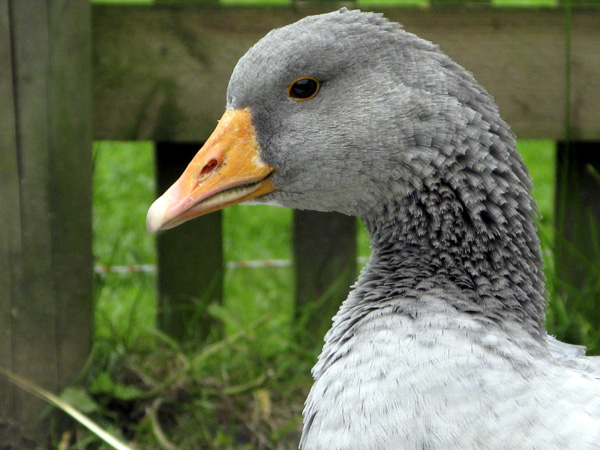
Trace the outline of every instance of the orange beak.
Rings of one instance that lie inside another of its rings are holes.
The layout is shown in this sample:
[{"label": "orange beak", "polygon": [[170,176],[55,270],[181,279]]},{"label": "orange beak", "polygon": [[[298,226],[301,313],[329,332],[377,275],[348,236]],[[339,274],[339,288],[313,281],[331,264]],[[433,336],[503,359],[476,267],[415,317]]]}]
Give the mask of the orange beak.
[{"label": "orange beak", "polygon": [[239,109],[225,112],[213,133],[193,159],[179,179],[159,198],[151,206],[147,215],[147,228],[152,233],[174,227],[192,218],[264,195],[275,190],[269,177],[275,169],[263,161],[259,154],[258,145],[249,109]]}]

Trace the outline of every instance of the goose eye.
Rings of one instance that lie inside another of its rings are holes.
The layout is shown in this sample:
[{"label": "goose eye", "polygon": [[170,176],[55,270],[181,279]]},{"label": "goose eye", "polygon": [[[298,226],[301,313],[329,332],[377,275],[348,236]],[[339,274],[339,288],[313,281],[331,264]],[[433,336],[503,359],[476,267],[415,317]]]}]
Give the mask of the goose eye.
[{"label": "goose eye", "polygon": [[288,95],[291,99],[295,100],[300,101],[308,100],[312,98],[316,95],[318,91],[320,86],[319,81],[311,77],[303,77],[296,80],[289,85],[288,90]]}]

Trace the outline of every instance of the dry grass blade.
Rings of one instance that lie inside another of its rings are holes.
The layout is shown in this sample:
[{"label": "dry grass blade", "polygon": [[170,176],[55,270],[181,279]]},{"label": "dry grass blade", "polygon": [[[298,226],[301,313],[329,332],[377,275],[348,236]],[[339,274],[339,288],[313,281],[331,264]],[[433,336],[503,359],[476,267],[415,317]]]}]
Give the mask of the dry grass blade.
[{"label": "dry grass blade", "polygon": [[34,395],[41,398],[56,407],[60,409],[84,426],[109,445],[118,450],[133,450],[133,448],[126,445],[107,432],[86,416],[55,395],[32,382],[1,367],[0,372],[9,378],[16,385]]},{"label": "dry grass blade", "polygon": [[158,417],[158,411],[162,402],[162,399],[156,399],[151,406],[147,408],[146,412],[150,417],[152,425],[152,430],[155,436],[162,448],[166,450],[177,450],[176,446],[168,440],[160,424]]}]

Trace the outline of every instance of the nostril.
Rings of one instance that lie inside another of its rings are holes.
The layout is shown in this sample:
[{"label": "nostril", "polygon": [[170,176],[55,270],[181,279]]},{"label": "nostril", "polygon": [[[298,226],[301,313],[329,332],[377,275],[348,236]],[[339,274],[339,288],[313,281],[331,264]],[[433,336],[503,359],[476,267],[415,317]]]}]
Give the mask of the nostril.
[{"label": "nostril", "polygon": [[217,160],[213,159],[211,159],[203,168],[200,173],[200,175],[207,175],[211,172],[216,168],[218,164]]}]

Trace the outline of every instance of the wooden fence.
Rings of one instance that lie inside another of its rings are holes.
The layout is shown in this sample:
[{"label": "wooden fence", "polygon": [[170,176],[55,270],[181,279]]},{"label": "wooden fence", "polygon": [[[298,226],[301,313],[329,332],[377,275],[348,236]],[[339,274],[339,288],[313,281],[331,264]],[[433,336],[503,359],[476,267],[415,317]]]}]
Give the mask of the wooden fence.
[{"label": "wooden fence", "polygon": [[[306,15],[331,10],[331,5],[298,4],[276,7],[227,7],[212,3],[166,4],[140,7],[98,5],[91,8],[87,0],[58,1],[0,0],[0,103],[3,107],[0,125],[0,297],[0,365],[57,392],[76,376],[89,352],[92,334],[91,140],[156,140],[158,189],[163,189],[177,176],[222,115],[228,77],[237,59],[270,29],[290,23]],[[403,23],[406,29],[439,44],[456,61],[470,70],[496,99],[505,118],[520,138],[552,139],[569,144],[560,144],[559,159],[561,206],[557,211],[558,226],[586,254],[590,228],[580,234],[569,226],[591,213],[600,224],[600,190],[587,169],[590,165],[600,171],[600,50],[600,12],[599,8],[549,9],[502,9],[480,6],[476,7],[380,8],[390,19]],[[216,213],[191,222],[158,237],[160,300],[167,311],[176,311],[191,298],[221,298],[222,289],[221,215]],[[314,213],[296,213],[294,221],[295,264],[298,282],[298,302],[305,303],[324,292],[336,273],[348,274],[320,315],[328,322],[355,273],[355,222],[352,218]],[[43,405],[0,379],[0,434],[8,445],[24,430],[36,438],[44,434],[43,423],[36,421]],[[178,338],[185,327],[187,314],[173,314],[160,316],[161,325]],[[561,264],[573,279],[582,276],[566,251]],[[24,444],[14,440],[14,448],[25,448]],[[184,248],[187,260],[180,260]]]}]

